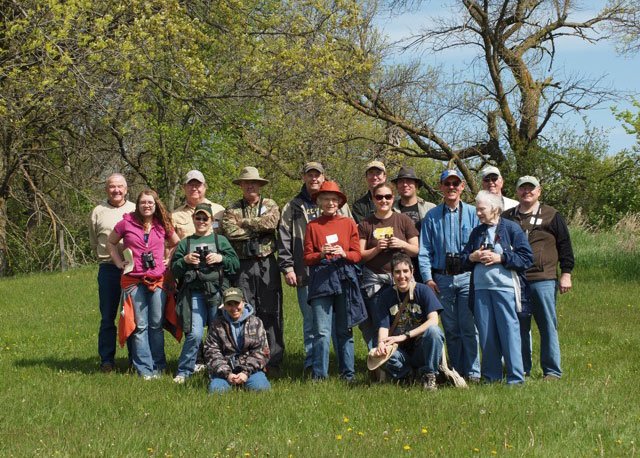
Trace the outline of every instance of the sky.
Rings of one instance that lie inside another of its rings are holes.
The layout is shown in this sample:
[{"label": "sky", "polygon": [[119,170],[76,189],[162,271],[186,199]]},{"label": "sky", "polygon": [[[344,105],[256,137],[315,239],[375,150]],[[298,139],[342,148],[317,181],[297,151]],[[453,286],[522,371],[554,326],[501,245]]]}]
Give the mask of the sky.
[{"label": "sky", "polygon": [[[585,118],[591,127],[603,128],[609,144],[609,153],[612,154],[636,144],[636,137],[626,133],[611,111],[613,104],[620,109],[633,109],[629,101],[632,94],[640,100],[640,54],[629,56],[619,56],[615,50],[615,43],[605,41],[594,44],[589,44],[581,39],[566,39],[556,41],[556,60],[554,66],[554,70],[569,73],[577,73],[589,79],[604,77],[603,85],[627,94],[623,101],[607,102],[597,108],[579,114],[573,114],[558,118],[546,128],[544,132],[558,131],[568,127],[579,132],[585,131]],[[445,1],[441,0],[424,1],[420,9],[398,16],[381,15],[377,21],[378,26],[390,41],[394,42],[418,32],[425,24],[429,24],[435,16],[445,17],[452,14]],[[446,68],[463,68],[469,64],[473,55],[472,51],[466,51],[458,48],[454,51],[435,54],[415,51],[414,57],[419,55],[424,65],[440,65]],[[585,0],[580,3],[582,10],[569,17],[577,20],[590,17],[606,2],[602,1]],[[403,60],[412,56],[392,56],[390,62]]]}]

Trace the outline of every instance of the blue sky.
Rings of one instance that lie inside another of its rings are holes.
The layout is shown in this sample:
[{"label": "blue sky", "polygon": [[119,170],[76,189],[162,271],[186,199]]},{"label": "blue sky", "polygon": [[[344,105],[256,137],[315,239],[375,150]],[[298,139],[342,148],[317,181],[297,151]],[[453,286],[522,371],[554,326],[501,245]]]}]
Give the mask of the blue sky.
[{"label": "blue sky", "polygon": [[[555,71],[580,74],[586,78],[593,79],[604,77],[603,85],[626,93],[640,99],[640,55],[620,56],[615,52],[615,43],[602,41],[593,45],[578,39],[563,39],[556,42],[556,61],[554,65]],[[627,134],[611,112],[611,106],[615,104],[619,108],[631,108],[630,104],[623,101],[612,103],[605,103],[598,108],[587,111],[580,115],[569,115],[556,119],[554,124],[547,127],[546,133],[569,127],[579,132],[584,130],[585,124],[583,117],[588,121],[591,127],[604,128],[608,139],[610,153],[614,153],[624,148],[629,148],[635,144],[635,136]],[[452,14],[449,6],[453,1],[433,0],[424,2],[419,10],[393,17],[383,15],[378,18],[377,24],[390,41],[395,41],[419,32],[420,28],[429,23],[434,16],[446,16]],[[468,65],[473,56],[472,51],[465,52],[458,47],[455,51],[436,54],[428,53],[419,54],[421,61],[426,65],[440,65],[446,68],[463,68]],[[606,2],[589,0],[580,2],[581,10],[569,17],[577,20],[590,17]],[[408,58],[395,56],[400,60]],[[417,50],[413,57],[418,55]]]}]

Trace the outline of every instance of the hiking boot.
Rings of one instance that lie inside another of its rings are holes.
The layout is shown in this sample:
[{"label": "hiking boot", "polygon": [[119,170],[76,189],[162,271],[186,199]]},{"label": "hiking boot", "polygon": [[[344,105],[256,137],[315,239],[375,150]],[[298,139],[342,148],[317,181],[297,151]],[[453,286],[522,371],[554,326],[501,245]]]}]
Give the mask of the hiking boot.
[{"label": "hiking boot", "polygon": [[437,390],[436,375],[437,374],[431,373],[425,373],[422,377],[422,382],[423,390],[426,391],[433,391]]},{"label": "hiking boot", "polygon": [[113,364],[111,363],[102,363],[99,368],[100,372],[105,373],[111,373],[115,369]]}]

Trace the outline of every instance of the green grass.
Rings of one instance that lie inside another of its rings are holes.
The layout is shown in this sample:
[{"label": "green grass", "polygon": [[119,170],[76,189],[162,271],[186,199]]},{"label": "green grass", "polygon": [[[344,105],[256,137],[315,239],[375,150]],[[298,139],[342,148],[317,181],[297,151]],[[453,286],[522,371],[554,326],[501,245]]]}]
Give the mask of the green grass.
[{"label": "green grass", "polygon": [[[368,384],[365,377],[364,348],[357,332],[358,384],[348,387],[334,378],[318,385],[301,379],[301,321],[293,291],[285,286],[287,354],[283,377],[273,381],[273,391],[257,395],[240,391],[221,397],[208,396],[204,378],[197,378],[180,387],[172,383],[170,375],[149,383],[125,373],[125,351],[118,350],[120,371],[106,376],[97,372],[96,337],[99,318],[95,269],[89,268],[58,274],[44,274],[0,280],[0,402],[4,409],[0,417],[0,456],[366,456],[635,456],[640,438],[640,421],[638,369],[640,354],[639,310],[637,300],[640,295],[638,253],[624,254],[615,248],[613,235],[574,234],[578,264],[574,277],[574,291],[561,297],[558,309],[565,376],[559,383],[543,382],[537,363],[532,377],[522,389],[503,386],[474,386],[467,390],[445,388],[433,393],[423,393],[420,388]],[[175,369],[180,346],[167,335],[166,346],[171,369]]]}]

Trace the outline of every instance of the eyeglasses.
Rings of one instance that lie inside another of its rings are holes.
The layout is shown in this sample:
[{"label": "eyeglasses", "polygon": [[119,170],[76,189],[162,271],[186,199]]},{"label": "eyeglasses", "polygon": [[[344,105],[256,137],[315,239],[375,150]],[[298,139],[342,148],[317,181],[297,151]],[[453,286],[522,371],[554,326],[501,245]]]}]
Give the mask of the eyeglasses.
[{"label": "eyeglasses", "polygon": [[497,182],[500,177],[496,176],[488,176],[482,179],[483,182]]},{"label": "eyeglasses", "polygon": [[393,200],[393,194],[378,194],[374,196],[376,200],[381,201],[384,199],[387,200]]},{"label": "eyeglasses", "polygon": [[203,216],[197,216],[193,219],[198,222],[205,222],[209,221],[209,217]]},{"label": "eyeglasses", "polygon": [[457,188],[459,185],[460,187],[461,181],[459,180],[455,180],[451,181],[446,181],[442,183],[444,187],[452,187]]}]

